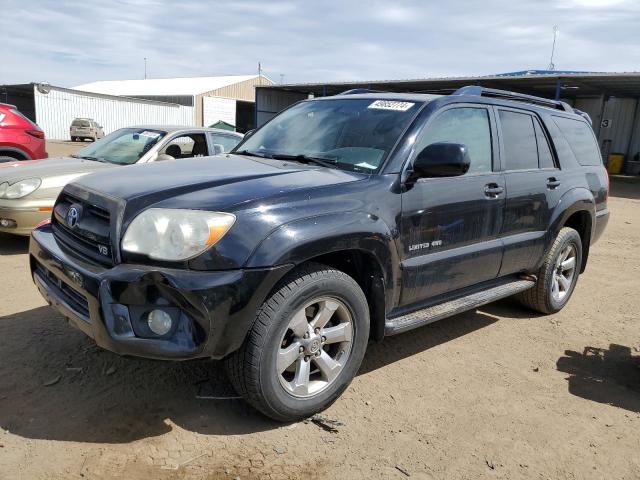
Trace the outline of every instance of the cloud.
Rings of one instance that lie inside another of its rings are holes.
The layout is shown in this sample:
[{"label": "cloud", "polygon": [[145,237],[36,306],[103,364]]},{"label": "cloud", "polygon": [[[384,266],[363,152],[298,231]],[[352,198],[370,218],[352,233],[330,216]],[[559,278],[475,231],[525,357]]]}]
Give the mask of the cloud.
[{"label": "cloud", "polygon": [[414,0],[360,2],[343,0],[273,1],[219,0],[215,2],[142,0],[77,3],[69,0],[31,0],[27,6],[22,0],[2,0],[3,27],[0,31],[0,84],[47,81],[54,85],[71,86],[98,80],[142,78],[144,70],[143,58],[147,57],[149,77],[162,77],[255,73],[260,60],[266,74],[278,81],[283,73],[287,82],[308,82],[415,78],[437,76],[478,75],[547,67],[549,61],[553,24],[560,28],[554,63],[559,70],[636,71],[640,62],[640,36],[636,35],[640,19],[640,2],[633,0],[483,0],[481,7],[476,0],[451,0],[443,3]]}]

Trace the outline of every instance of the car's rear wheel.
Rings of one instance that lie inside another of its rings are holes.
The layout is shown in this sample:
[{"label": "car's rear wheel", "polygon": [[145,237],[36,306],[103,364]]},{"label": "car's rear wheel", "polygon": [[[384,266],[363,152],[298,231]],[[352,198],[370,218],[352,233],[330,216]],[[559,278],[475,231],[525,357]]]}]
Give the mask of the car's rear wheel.
[{"label": "car's rear wheel", "polygon": [[525,291],[518,295],[519,300],[528,307],[541,313],[549,314],[557,312],[565,306],[574,291],[579,275],[582,262],[582,244],[580,236],[576,230],[565,226],[559,232],[539,272],[537,283],[532,289]]},{"label": "car's rear wheel", "polygon": [[234,387],[253,406],[268,416],[280,421],[290,421],[305,418],[326,408],[337,399],[347,387],[357,372],[365,352],[369,334],[369,313],[366,297],[356,282],[343,272],[318,264],[310,264],[290,274],[263,304],[243,346],[227,359],[227,371]]}]

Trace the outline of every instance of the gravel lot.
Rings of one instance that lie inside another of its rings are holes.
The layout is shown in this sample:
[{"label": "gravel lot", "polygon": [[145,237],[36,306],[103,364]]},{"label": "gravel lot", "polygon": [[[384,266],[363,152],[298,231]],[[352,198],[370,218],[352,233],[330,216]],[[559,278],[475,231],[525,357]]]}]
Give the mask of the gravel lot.
[{"label": "gravel lot", "polygon": [[[244,478],[469,478],[573,478],[640,479],[640,366],[638,316],[640,309],[640,184],[614,183],[610,206],[613,216],[603,239],[592,249],[589,264],[568,306],[556,316],[536,316],[510,301],[503,301],[370,346],[361,371],[346,394],[322,415],[342,423],[333,433],[312,422],[283,425],[268,421],[233,396],[218,364],[208,361],[169,363],[123,358],[99,349],[44,304],[27,273],[27,240],[0,235],[0,479],[116,478],[193,479]],[[50,141],[49,152],[53,156],[78,145]]]}]

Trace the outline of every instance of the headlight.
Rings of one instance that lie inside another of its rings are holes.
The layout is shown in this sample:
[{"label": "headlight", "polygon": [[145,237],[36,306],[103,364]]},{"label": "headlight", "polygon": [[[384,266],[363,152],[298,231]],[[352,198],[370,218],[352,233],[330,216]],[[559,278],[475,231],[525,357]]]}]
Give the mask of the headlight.
[{"label": "headlight", "polygon": [[27,179],[21,180],[11,184],[6,183],[0,184],[0,198],[11,199],[18,199],[30,194],[40,187],[41,183],[41,179],[37,178],[29,178]]},{"label": "headlight", "polygon": [[153,208],[143,212],[134,219],[127,229],[122,242],[122,249],[127,252],[146,255],[154,259],[169,261],[178,261],[190,259],[200,254],[213,245],[225,235],[235,221],[235,216],[228,213],[175,209],[157,209]]}]

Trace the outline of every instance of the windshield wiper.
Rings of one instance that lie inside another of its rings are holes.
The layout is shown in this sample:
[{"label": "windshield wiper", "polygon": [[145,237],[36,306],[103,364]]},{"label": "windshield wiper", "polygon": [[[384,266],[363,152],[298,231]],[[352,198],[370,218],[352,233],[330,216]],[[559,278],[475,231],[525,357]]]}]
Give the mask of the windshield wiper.
[{"label": "windshield wiper", "polygon": [[231,153],[239,155],[251,156],[261,158],[271,158],[271,157],[265,154],[247,150],[239,150],[241,151],[236,151]]},{"label": "windshield wiper", "polygon": [[73,155],[70,156],[74,158],[84,159],[92,161],[105,162],[106,160],[97,157],[89,156],[81,156],[73,154]]},{"label": "windshield wiper", "polygon": [[272,154],[270,158],[281,160],[286,160],[297,161],[303,163],[312,163],[329,168],[333,168],[334,166],[338,164],[338,160],[328,158],[311,156],[303,154],[294,155],[286,154]]}]

